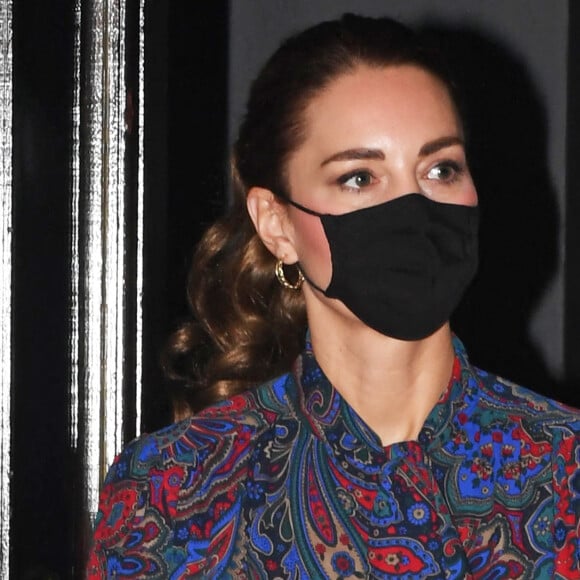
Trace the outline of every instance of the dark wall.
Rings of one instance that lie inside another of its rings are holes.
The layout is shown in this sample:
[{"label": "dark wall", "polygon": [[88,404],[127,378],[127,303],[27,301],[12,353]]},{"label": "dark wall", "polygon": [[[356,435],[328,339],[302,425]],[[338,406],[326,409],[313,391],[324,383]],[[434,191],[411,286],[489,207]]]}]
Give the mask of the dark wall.
[{"label": "dark wall", "polygon": [[13,225],[13,326],[14,378],[13,387],[12,524],[11,528],[12,578],[48,578],[51,573],[64,578],[72,560],[73,542],[70,528],[72,473],[72,459],[68,444],[69,417],[68,412],[69,357],[68,336],[70,272],[69,234],[71,127],[73,62],[73,21],[72,2],[61,0],[48,3],[22,0],[13,3],[14,30],[13,43],[14,212]]},{"label": "dark wall", "polygon": [[203,231],[223,210],[225,202],[227,107],[227,56],[229,13],[228,2],[220,0],[209,2],[155,2],[147,4],[146,93],[146,141],[145,148],[147,216],[146,249],[145,365],[144,390],[144,430],[149,431],[171,421],[170,395],[172,386],[165,382],[160,370],[159,355],[168,336],[187,316],[186,283],[193,248]]},{"label": "dark wall", "polygon": [[[578,393],[580,382],[580,104],[580,43],[580,3],[570,1],[568,76],[567,162],[566,213],[567,218],[566,239],[566,288],[565,353],[567,385],[569,391]],[[580,404],[580,394],[576,394],[575,401]]]}]

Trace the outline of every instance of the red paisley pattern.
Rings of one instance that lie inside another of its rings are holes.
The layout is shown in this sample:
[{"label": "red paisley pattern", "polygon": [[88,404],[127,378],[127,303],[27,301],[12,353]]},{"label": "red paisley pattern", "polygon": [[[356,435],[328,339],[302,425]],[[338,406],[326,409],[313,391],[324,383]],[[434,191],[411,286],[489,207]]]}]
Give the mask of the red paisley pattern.
[{"label": "red paisley pattern", "polygon": [[471,366],[460,342],[455,338],[456,360],[449,387],[428,417],[418,439],[385,447],[326,379],[308,346],[291,373],[207,410],[193,418],[133,442],[114,462],[104,484],[88,568],[88,578],[242,578],[246,579],[307,578],[407,580],[436,579],[580,579],[580,413]]}]

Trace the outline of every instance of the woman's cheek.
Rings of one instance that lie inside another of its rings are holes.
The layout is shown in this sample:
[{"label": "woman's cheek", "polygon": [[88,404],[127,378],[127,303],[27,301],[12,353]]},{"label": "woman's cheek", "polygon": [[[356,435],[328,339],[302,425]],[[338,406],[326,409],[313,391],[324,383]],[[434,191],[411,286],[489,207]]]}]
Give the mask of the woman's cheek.
[{"label": "woman's cheek", "polygon": [[301,212],[301,215],[296,215],[294,220],[295,241],[298,258],[304,273],[310,279],[318,286],[323,289],[327,288],[330,282],[332,274],[332,265],[330,248],[320,218]]}]

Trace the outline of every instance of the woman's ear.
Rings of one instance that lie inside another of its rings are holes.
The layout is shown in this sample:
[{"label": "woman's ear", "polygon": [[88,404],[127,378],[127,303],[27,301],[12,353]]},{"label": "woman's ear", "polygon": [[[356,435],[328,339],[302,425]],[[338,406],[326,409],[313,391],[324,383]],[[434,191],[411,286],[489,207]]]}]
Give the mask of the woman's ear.
[{"label": "woman's ear", "polygon": [[273,255],[289,264],[295,263],[298,259],[292,240],[288,235],[291,231],[291,226],[288,220],[287,205],[281,201],[270,190],[259,187],[252,187],[249,191],[247,197],[247,208],[251,219],[261,240]]}]

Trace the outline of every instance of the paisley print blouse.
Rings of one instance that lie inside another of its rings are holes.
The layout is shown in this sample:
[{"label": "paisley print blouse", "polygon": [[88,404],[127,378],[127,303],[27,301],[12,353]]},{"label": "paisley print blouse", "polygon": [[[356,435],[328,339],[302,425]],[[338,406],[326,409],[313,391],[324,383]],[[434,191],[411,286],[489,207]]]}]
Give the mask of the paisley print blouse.
[{"label": "paisley print blouse", "polygon": [[154,434],[137,439],[116,459],[104,483],[88,567],[88,578],[385,579],[580,579],[580,413],[471,366],[459,340],[455,339],[456,360],[449,386],[426,420],[418,440],[383,447],[377,437],[330,384],[314,358],[309,345],[290,373]]}]

